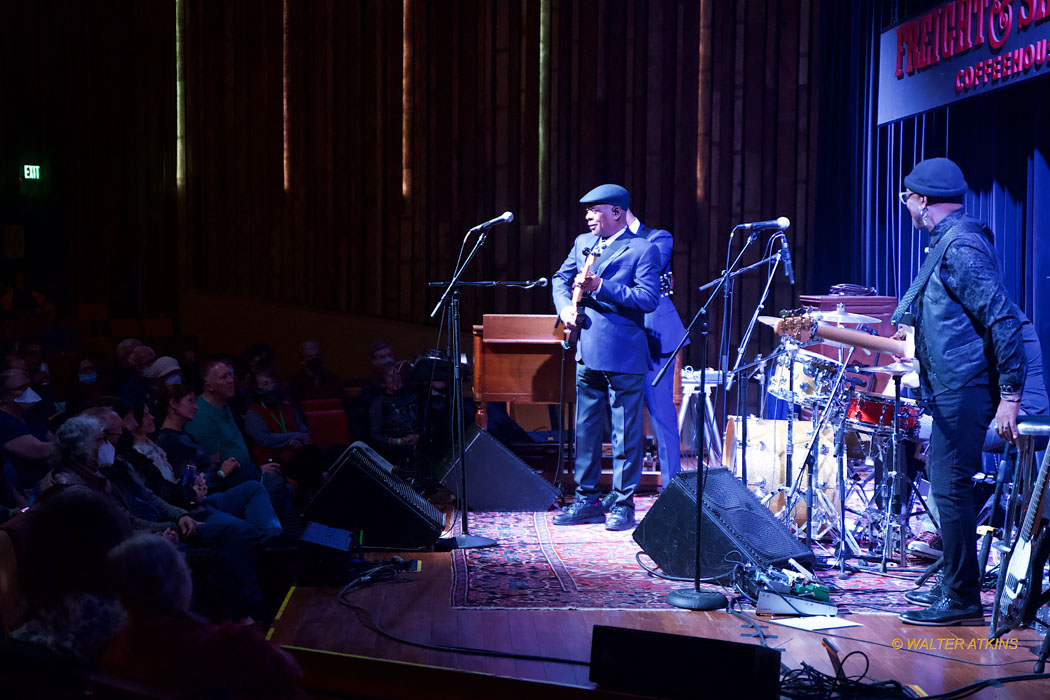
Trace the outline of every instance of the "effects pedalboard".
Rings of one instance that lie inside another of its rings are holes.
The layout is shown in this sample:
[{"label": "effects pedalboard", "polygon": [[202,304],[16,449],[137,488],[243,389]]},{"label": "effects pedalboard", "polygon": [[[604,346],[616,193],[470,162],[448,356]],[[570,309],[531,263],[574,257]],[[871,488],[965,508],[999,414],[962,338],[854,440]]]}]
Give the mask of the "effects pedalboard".
[{"label": "effects pedalboard", "polygon": [[813,576],[802,567],[796,564],[797,571],[786,570],[770,567],[738,566],[734,574],[734,583],[737,589],[756,604],[756,613],[760,615],[791,615],[812,616],[817,615],[836,616],[838,610],[836,605],[830,603],[830,592],[828,588],[813,582]]}]

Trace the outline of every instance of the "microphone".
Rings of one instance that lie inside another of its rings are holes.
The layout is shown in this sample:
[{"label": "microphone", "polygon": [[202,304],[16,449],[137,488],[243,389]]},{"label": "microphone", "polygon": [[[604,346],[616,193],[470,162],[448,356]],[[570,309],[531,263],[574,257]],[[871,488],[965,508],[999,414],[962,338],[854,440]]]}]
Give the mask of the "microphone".
[{"label": "microphone", "polygon": [[507,211],[499,216],[474,227],[469,231],[473,232],[487,229],[495,225],[502,223],[508,223],[514,220],[513,212]]},{"label": "microphone", "polygon": [[548,287],[548,279],[544,277],[543,277],[531,282],[529,287]]},{"label": "microphone", "polygon": [[[792,263],[790,252],[786,239],[786,236],[780,234],[781,250],[785,265],[785,272],[791,285],[795,286],[795,280]],[[786,222],[786,218],[782,217]]]},{"label": "microphone", "polygon": [[786,217],[782,216],[774,220],[763,221],[740,224],[735,227],[736,229],[747,230],[757,230],[772,229],[783,230],[790,227],[790,220]]}]

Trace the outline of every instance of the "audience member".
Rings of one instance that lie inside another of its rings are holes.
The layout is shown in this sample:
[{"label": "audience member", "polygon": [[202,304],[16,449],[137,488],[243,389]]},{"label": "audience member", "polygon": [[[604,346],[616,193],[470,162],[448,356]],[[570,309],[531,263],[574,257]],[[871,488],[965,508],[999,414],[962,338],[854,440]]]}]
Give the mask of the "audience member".
[{"label": "audience member", "polygon": [[373,343],[370,348],[371,352],[372,364],[369,378],[363,382],[359,402],[363,411],[367,414],[373,402],[385,393],[384,382],[384,376],[387,369],[395,364],[395,359],[392,347],[386,341],[378,340]]},{"label": "audience member", "polygon": [[284,399],[280,386],[269,369],[259,369],[253,376],[253,401],[248,407],[245,418],[245,429],[253,444],[253,452],[259,463],[276,462],[282,465],[282,474],[296,483],[298,502],[304,504],[321,485],[321,477],[328,461],[320,448],[312,444],[309,431],[292,404]]},{"label": "audience member", "polygon": [[370,409],[370,422],[371,444],[377,451],[392,463],[405,467],[415,453],[415,446],[420,440],[416,401],[414,395],[403,390],[403,381],[396,365],[388,365],[383,374],[384,394],[375,400]]},{"label": "audience member", "polygon": [[[27,623],[11,634],[18,640],[40,643],[92,663],[99,662],[114,631],[123,622],[123,611],[112,595],[104,572],[107,553],[130,534],[129,523],[111,500],[88,488],[75,486],[52,490],[42,495],[39,503],[30,512],[19,516],[27,519],[26,542],[20,567],[23,589],[29,597],[31,616]],[[91,447],[96,450],[103,437],[98,430]]]},{"label": "audience member", "polygon": [[[209,457],[210,463],[208,484],[211,491],[224,490],[248,480],[261,480],[267,491],[284,528],[291,536],[298,536],[300,529],[293,494],[283,479],[279,465],[271,463],[258,467],[253,463],[246,444],[227,403],[235,392],[233,370],[225,361],[213,361],[204,366],[204,393],[196,400],[197,412],[191,421],[184,425],[184,429]],[[232,457],[237,461],[232,474],[218,468]]]},{"label": "audience member", "polygon": [[[66,465],[51,472],[56,483],[82,483],[112,497],[127,514],[134,530],[162,535],[174,543],[184,542],[187,546],[212,548],[222,553],[233,579],[225,583],[238,597],[237,616],[251,615],[257,619],[266,619],[270,613],[263,600],[255,568],[255,546],[281,533],[281,529],[271,509],[268,517],[257,509],[263,530],[240,518],[209,509],[201,514],[203,521],[193,517],[188,510],[169,503],[150,490],[126,458],[130,454],[116,455],[115,450],[122,431],[122,421],[117,412],[108,407],[90,408],[81,416],[70,419],[59,429],[58,442]],[[103,426],[103,441],[93,456],[90,451],[92,431],[97,434],[99,423]],[[238,495],[248,497],[251,492],[243,489]]]},{"label": "audience member", "polygon": [[129,617],[127,624],[114,639],[105,656],[105,667],[120,676],[197,696],[220,690],[235,698],[277,698],[298,697],[296,688],[302,677],[301,669],[290,655],[265,641],[253,626],[227,622],[215,625],[197,617],[188,610],[193,589],[189,569],[183,557],[171,543],[149,535],[136,535],[111,551],[108,562],[110,579]]},{"label": "audience member", "polygon": [[213,519],[216,512],[243,520],[256,531],[252,538],[264,541],[280,535],[282,529],[264,486],[258,481],[247,481],[220,493],[209,494],[206,479],[202,473],[186,474],[186,462],[174,468],[163,449],[148,437],[155,432],[155,421],[147,405],[141,404],[134,409],[133,415],[140,423],[132,430],[134,438],[133,449],[136,454],[128,454],[129,460],[150,489],[169,502],[189,510],[196,519],[204,523],[199,529],[206,535],[208,529],[224,518]]},{"label": "audience member", "polygon": [[130,356],[133,351],[143,344],[137,339],[131,338],[127,338],[117,343],[116,350],[117,364],[113,372],[112,381],[108,393],[112,395],[119,395],[124,385],[136,373],[130,362]]},{"label": "audience member", "polygon": [[245,418],[245,431],[254,443],[253,451],[258,463],[275,462],[290,464],[297,450],[311,442],[307,428],[291,404],[283,399],[278,382],[267,368],[255,372],[252,377],[254,401],[249,405]]},{"label": "audience member", "polygon": [[119,396],[132,404],[149,399],[151,389],[151,382],[143,375],[156,359],[155,351],[148,346],[140,345],[133,350],[128,358],[132,370],[124,384],[120,389]]},{"label": "audience member", "polygon": [[70,415],[77,415],[87,404],[103,395],[106,384],[100,377],[97,364],[93,358],[85,355],[81,357],[75,366],[66,397],[66,405],[65,414]]},{"label": "audience member", "polygon": [[235,458],[229,457],[215,468],[214,462],[208,457],[190,434],[185,431],[186,424],[193,420],[198,410],[197,397],[193,390],[187,385],[169,385],[164,390],[157,405],[163,416],[162,426],[156,437],[156,443],[165,452],[176,476],[180,481],[187,465],[196,468],[199,476],[203,476],[210,491],[216,491],[217,487],[225,485],[218,472],[228,476],[236,470],[239,464]]},{"label": "audience member", "polygon": [[169,384],[181,384],[183,380],[182,370],[177,360],[169,356],[163,356],[158,358],[143,371],[143,378],[148,382],[147,395],[147,401],[152,404],[160,394],[162,389]]},{"label": "audience member", "polygon": [[0,445],[6,460],[3,471],[3,476],[10,486],[16,498],[25,499],[49,469],[48,460],[54,452],[53,438],[48,429],[46,421],[41,421],[38,416],[27,416],[30,408],[41,399],[32,388],[26,370],[8,369],[0,373],[2,388],[0,395]]},{"label": "audience member", "polygon": [[55,305],[43,294],[33,289],[28,280],[27,275],[23,270],[15,273],[12,286],[4,288],[0,298],[0,310],[11,313],[15,318],[28,318],[46,316],[55,311]]},{"label": "audience member", "polygon": [[82,485],[110,496],[126,513],[134,529],[163,534],[174,541],[194,534],[199,523],[190,516],[188,512],[164,501],[133,476],[130,466],[125,462],[116,458],[116,445],[123,431],[121,418],[113,409],[104,407],[89,408],[82,414],[66,421],[56,435],[59,463],[42,482],[41,490],[45,491],[57,484]]},{"label": "audience member", "polygon": [[305,400],[328,399],[338,399],[343,400],[345,395],[341,379],[333,373],[324,368],[319,344],[315,341],[305,341],[301,346],[302,370],[288,383],[292,399],[295,403],[300,404]]}]

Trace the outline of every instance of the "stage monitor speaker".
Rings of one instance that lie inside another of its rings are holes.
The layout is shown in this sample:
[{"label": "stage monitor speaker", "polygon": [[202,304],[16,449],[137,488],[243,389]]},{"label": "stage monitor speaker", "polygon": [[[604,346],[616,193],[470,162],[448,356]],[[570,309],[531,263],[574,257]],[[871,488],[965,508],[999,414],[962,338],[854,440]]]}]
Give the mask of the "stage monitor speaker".
[{"label": "stage monitor speaker", "polygon": [[420,549],[432,546],[441,534],[444,524],[444,515],[392,472],[392,466],[365,443],[355,442],[347,448],[330,469],[330,477],[307,506],[303,514],[304,519],[334,528],[358,532],[358,542],[366,548],[401,549]]},{"label": "stage monitor speaker", "polygon": [[[558,496],[557,490],[546,480],[491,435],[474,425],[468,432],[466,450],[467,472],[467,504],[470,509],[478,512],[493,511],[521,511],[542,512],[548,510]],[[440,482],[458,496],[461,488],[459,454],[449,454],[442,466],[443,476]]]},{"label": "stage monitor speaker", "polygon": [[662,698],[720,698],[743,697],[756,700],[776,700],[779,696],[780,685],[781,655],[779,651],[757,645],[722,640],[597,625],[593,628],[589,679],[601,689]]},{"label": "stage monitor speaker", "polygon": [[[701,561],[701,577],[727,581],[738,563],[752,562],[758,566],[790,567],[788,559],[793,558],[804,566],[813,566],[815,559],[813,553],[750,492],[726,467],[707,468],[703,505]],[[668,575],[691,578],[695,576],[696,510],[697,471],[685,471],[678,474],[635,529],[633,536],[646,554]]]}]

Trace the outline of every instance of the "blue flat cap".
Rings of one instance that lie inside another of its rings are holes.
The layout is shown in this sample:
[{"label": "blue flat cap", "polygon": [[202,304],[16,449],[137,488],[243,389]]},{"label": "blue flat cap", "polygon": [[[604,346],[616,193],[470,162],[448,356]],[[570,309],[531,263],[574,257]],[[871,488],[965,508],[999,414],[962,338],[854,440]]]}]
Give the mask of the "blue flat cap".
[{"label": "blue flat cap", "polygon": [[624,210],[629,209],[630,200],[628,191],[621,186],[613,184],[603,184],[591,190],[578,201],[582,204],[588,205],[599,204],[608,204],[617,206]]},{"label": "blue flat cap", "polygon": [[903,180],[904,185],[910,190],[924,196],[941,198],[961,196],[969,190],[961,168],[948,158],[938,157],[924,160],[914,166],[913,170]]}]

